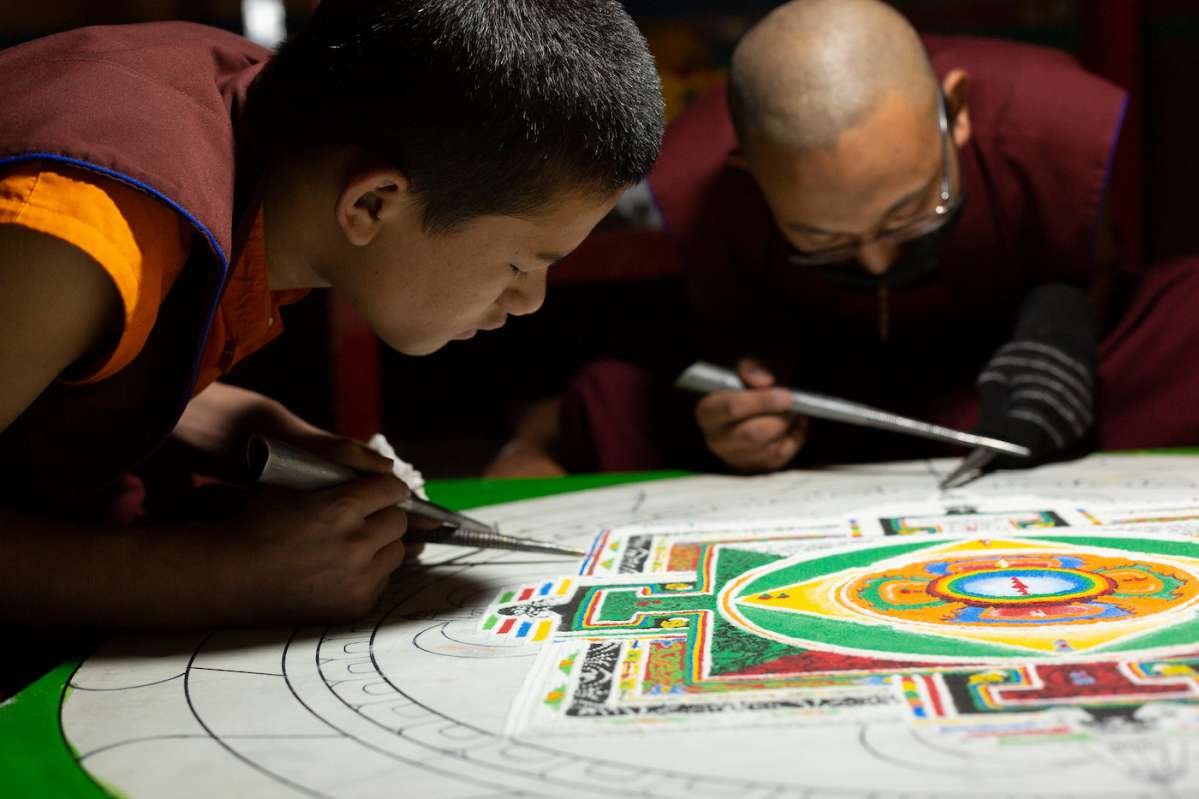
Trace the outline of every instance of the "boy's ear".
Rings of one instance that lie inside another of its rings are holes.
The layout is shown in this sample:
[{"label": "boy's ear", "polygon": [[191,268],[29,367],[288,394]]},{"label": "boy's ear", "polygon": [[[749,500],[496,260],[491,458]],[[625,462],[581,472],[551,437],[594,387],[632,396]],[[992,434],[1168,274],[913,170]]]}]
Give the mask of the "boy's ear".
[{"label": "boy's ear", "polygon": [[348,242],[355,246],[365,246],[371,243],[387,221],[394,218],[408,206],[410,183],[404,174],[396,169],[372,168],[352,173],[339,194],[336,205],[337,222]]}]

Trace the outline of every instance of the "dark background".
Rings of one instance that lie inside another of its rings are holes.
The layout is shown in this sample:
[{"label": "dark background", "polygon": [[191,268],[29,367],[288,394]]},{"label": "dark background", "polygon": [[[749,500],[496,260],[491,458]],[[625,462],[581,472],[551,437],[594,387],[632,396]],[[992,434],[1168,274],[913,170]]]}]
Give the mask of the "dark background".
[{"label": "dark background", "polygon": [[[679,313],[679,296],[671,282],[581,284],[570,278],[569,263],[557,267],[546,308],[533,318],[513,319],[503,331],[452,345],[432,357],[415,359],[384,351],[375,356],[369,339],[330,344],[330,299],[321,292],[284,312],[287,335],[239,367],[235,380],[279,397],[313,422],[361,434],[373,415],[381,414],[383,427],[402,452],[433,476],[476,475],[505,439],[513,419],[527,401],[558,390],[578,365],[597,354],[630,354],[667,342]],[[1134,98],[1125,127],[1121,174],[1113,202],[1121,205],[1129,257],[1147,263],[1199,250],[1199,158],[1193,145],[1199,129],[1199,0],[894,0],[920,31],[1004,37],[1056,47],[1076,55],[1087,67],[1130,89]],[[641,25],[658,60],[670,117],[678,114],[693,97],[720,79],[735,40],[750,24],[777,3],[755,0],[630,0],[625,4]],[[103,2],[0,3],[0,47],[80,25],[187,19],[241,31],[240,0],[107,0]],[[286,0],[287,26],[293,30],[307,16],[308,0]]]}]

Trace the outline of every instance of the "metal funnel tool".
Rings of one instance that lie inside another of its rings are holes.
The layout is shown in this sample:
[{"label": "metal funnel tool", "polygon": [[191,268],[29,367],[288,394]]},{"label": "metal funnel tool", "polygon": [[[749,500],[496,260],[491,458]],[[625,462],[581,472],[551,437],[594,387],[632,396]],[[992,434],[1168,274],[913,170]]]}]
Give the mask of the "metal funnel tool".
[{"label": "metal funnel tool", "polygon": [[[246,459],[249,476],[252,481],[299,491],[312,491],[330,488],[360,477],[359,473],[344,465],[332,463],[312,453],[279,441],[256,435],[247,444]],[[437,521],[453,530],[447,533],[445,529],[425,531],[413,529],[405,536],[408,541],[443,543],[479,548],[518,550],[584,557],[586,551],[553,543],[501,534],[492,525],[415,496],[411,496],[397,505],[403,510],[414,515]]]},{"label": "metal funnel tool", "polygon": [[[1029,457],[1031,453],[1026,447],[998,439],[978,435],[894,414],[868,406],[829,396],[789,389],[792,398],[791,409],[796,414],[899,433],[969,447],[977,447],[1019,457]],[[703,394],[724,390],[742,390],[746,387],[736,373],[723,367],[702,361],[692,364],[674,383],[677,388]]]}]

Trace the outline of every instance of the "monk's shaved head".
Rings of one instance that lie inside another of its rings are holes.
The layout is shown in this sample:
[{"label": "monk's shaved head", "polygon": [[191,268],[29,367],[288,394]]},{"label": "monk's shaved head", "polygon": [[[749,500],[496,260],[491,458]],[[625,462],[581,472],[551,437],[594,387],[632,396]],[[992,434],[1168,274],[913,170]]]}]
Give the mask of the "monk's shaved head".
[{"label": "monk's shaved head", "polygon": [[937,81],[919,37],[906,19],[891,7],[876,0],[793,0],[770,13],[745,35],[734,52],[729,88],[730,110],[742,147],[748,150],[758,140],[796,152],[832,147],[843,133],[867,121],[883,99],[896,94],[913,107],[933,113],[937,97]]}]

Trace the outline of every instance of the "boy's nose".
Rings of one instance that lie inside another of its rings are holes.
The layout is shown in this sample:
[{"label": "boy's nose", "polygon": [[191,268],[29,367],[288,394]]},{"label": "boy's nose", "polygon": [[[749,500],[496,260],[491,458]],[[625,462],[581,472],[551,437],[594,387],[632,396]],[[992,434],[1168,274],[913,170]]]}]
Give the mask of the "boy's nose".
[{"label": "boy's nose", "polygon": [[540,309],[545,300],[547,287],[547,270],[539,270],[534,272],[530,272],[526,278],[513,283],[506,294],[505,310],[509,313],[517,316],[530,314]]}]

